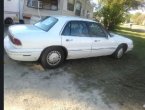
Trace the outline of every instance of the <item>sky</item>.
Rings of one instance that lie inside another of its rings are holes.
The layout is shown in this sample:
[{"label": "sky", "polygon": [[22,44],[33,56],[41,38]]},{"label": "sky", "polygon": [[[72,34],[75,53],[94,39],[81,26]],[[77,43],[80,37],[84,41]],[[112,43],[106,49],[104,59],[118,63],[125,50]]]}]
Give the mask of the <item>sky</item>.
[{"label": "sky", "polygon": [[138,12],[145,14],[145,10],[134,10],[132,11],[128,11],[132,14],[134,14]]},{"label": "sky", "polygon": [[97,3],[96,0],[93,0],[94,3]]}]

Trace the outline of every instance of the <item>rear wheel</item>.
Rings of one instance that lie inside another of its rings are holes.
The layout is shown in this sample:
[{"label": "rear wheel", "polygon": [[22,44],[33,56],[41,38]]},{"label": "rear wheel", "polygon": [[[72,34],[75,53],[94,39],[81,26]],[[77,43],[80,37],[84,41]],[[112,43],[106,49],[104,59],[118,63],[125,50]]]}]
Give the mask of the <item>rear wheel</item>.
[{"label": "rear wheel", "polygon": [[59,47],[52,47],[48,48],[45,50],[44,51],[42,54],[41,59],[40,58],[42,66],[45,68],[54,68],[58,66],[63,63],[63,62],[65,59],[65,57],[63,49],[62,49]]}]

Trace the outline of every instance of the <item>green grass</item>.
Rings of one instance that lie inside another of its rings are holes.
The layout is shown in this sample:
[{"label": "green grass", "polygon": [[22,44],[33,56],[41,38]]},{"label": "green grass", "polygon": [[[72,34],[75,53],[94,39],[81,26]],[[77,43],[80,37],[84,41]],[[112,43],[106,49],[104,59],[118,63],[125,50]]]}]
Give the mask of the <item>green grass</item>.
[{"label": "green grass", "polygon": [[118,27],[118,28],[114,30],[117,32],[130,37],[134,37],[145,38],[145,28],[144,30],[140,29],[132,29],[125,27],[120,27],[122,26]]},{"label": "green grass", "polygon": [[145,59],[145,28],[144,30],[140,29],[132,29],[125,27],[120,26],[119,28],[118,26],[117,30],[116,28],[114,32],[120,34],[133,40],[134,44],[134,51],[133,52],[137,57],[143,59],[141,60]]},{"label": "green grass", "polygon": [[[140,107],[145,103],[145,33],[143,30],[139,29],[133,29],[122,27],[118,27],[114,32],[129,38],[133,40],[134,44],[134,49],[130,52],[127,53],[123,58],[118,60],[108,56],[102,57],[84,59],[68,61],[64,64],[65,70],[66,71],[68,71],[68,73],[72,73],[76,77],[74,79],[77,84],[82,92],[89,91],[93,89],[102,89],[102,93],[106,103],[114,102],[123,105],[135,107],[135,106]],[[138,108],[138,110],[142,110],[140,109]],[[130,108],[127,110],[132,109]]]}]

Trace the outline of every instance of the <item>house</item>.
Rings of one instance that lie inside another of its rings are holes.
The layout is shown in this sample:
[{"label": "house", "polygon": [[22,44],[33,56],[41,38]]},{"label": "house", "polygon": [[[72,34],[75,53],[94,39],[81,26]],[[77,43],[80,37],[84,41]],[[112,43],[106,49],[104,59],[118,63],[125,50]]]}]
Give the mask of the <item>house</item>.
[{"label": "house", "polygon": [[90,1],[91,0],[25,0],[24,7],[23,15],[25,19],[40,18],[41,16],[58,15],[77,16],[81,16],[80,17],[92,19],[93,17],[93,6]]}]

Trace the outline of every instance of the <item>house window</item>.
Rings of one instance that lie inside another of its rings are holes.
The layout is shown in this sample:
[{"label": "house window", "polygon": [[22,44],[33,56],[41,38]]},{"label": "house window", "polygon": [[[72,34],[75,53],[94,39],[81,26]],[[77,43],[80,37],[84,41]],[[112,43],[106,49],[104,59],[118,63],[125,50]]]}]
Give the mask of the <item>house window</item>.
[{"label": "house window", "polygon": [[28,0],[27,5],[29,7],[34,8],[38,8],[50,10],[58,10],[58,0]]},{"label": "house window", "polygon": [[80,16],[81,14],[81,3],[79,2],[77,2],[76,5],[75,15]]},{"label": "house window", "polygon": [[72,11],[74,11],[74,8],[75,0],[68,0],[67,5],[67,10]]}]

